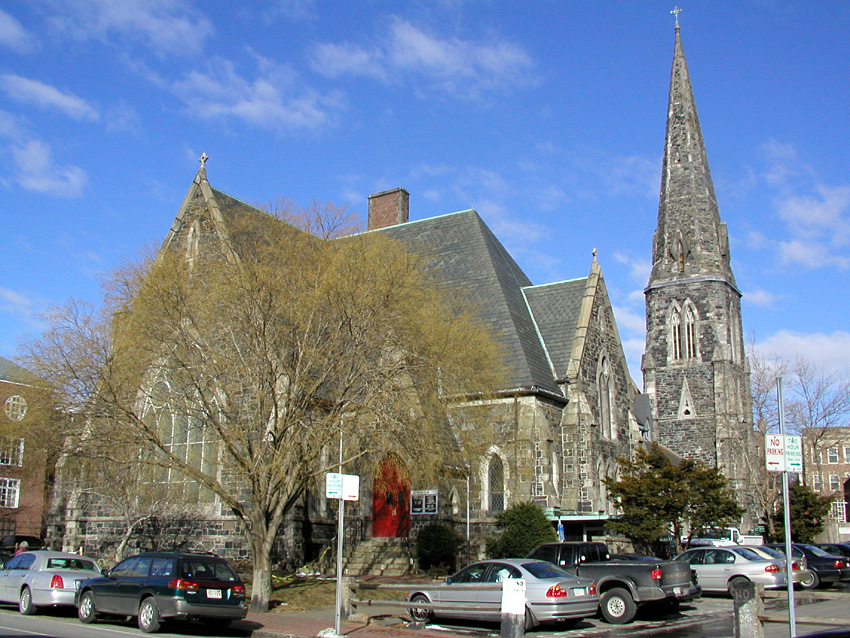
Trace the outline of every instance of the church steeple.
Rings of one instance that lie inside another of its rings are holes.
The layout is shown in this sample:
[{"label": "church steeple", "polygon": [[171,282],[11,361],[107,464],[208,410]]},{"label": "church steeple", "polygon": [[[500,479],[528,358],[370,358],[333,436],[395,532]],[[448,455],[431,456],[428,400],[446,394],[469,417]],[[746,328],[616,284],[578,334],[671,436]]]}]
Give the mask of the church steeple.
[{"label": "church steeple", "polygon": [[742,336],[741,297],[731,270],[727,229],[720,217],[703,138],[681,41],[677,8],[674,53],[670,85],[657,229],[654,236],[651,275],[645,291],[647,336],[643,361],[644,391],[649,397],[658,442],[683,457],[695,458],[720,469],[739,492],[739,502],[750,508],[746,454],[750,447],[747,439],[753,428],[748,366]]},{"label": "church steeple", "polygon": [[653,244],[653,266],[650,284],[706,276],[720,277],[735,287],[734,279],[731,271],[727,230],[725,224],[721,222],[703,138],[682,45],[677,15],[674,54],[670,84],[657,229]]}]

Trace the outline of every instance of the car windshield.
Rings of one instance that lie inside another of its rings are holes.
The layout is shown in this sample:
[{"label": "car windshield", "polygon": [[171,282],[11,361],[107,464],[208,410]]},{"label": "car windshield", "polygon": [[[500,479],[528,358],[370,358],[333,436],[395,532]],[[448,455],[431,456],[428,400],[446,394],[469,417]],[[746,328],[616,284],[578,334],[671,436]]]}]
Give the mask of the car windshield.
[{"label": "car windshield", "polygon": [[771,548],[765,547],[759,547],[757,551],[761,552],[770,556],[774,558],[785,558],[785,554]]},{"label": "car windshield", "polygon": [[565,570],[552,564],[544,562],[532,562],[522,564],[523,568],[535,577],[539,579],[544,579],[570,577],[575,577]]},{"label": "car windshield", "polygon": [[740,547],[742,548],[731,548],[734,552],[738,554],[748,560],[765,560],[765,558],[756,552],[750,549]]},{"label": "car windshield", "polygon": [[184,558],[182,562],[181,571],[181,576],[185,578],[205,579],[210,580],[235,581],[238,580],[238,576],[226,562],[208,558],[202,557],[200,558]]},{"label": "car windshield", "polygon": [[82,559],[66,558],[48,558],[46,565],[46,569],[90,570],[91,571],[98,571],[96,565],[91,561]]}]

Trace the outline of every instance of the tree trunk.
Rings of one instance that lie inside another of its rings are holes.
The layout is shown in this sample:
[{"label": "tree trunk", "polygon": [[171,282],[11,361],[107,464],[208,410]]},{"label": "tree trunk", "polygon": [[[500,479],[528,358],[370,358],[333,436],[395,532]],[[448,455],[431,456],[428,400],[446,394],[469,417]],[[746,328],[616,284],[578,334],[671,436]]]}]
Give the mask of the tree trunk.
[{"label": "tree trunk", "polygon": [[263,612],[268,611],[271,593],[271,567],[270,552],[262,551],[262,542],[260,542],[258,547],[253,553],[253,574],[251,604],[251,611]]}]

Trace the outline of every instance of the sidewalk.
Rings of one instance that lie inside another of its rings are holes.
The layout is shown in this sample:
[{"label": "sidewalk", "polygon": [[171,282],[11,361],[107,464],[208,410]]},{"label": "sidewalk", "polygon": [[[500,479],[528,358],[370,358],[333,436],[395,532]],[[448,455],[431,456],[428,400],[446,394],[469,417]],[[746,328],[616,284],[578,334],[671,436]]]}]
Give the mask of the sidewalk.
[{"label": "sidewalk", "polygon": [[[307,612],[276,613],[268,612],[250,612],[244,621],[234,622],[231,626],[234,630],[251,631],[251,638],[314,638],[320,634],[333,633],[335,622],[334,607],[326,607]],[[372,617],[370,622],[353,622],[342,620],[340,628],[340,634],[357,638],[423,638],[423,631],[418,629],[409,629],[396,616],[385,621],[392,624],[383,624],[380,617]],[[440,634],[446,638],[461,638],[461,634],[441,630]],[[462,638],[470,638],[467,634]]]}]

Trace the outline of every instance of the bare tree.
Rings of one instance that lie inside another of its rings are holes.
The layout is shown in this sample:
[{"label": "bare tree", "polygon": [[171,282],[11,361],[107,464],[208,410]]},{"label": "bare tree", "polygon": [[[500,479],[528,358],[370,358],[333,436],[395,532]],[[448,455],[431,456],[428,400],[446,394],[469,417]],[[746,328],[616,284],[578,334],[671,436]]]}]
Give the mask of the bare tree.
[{"label": "bare tree", "polygon": [[778,380],[786,374],[788,364],[757,348],[751,341],[748,354],[755,434],[758,449],[744,456],[749,484],[752,488],[752,495],[759,510],[759,518],[766,525],[768,538],[775,538],[774,515],[781,501],[779,475],[766,469],[764,457],[764,443],[767,435],[779,432],[779,420],[777,386]]},{"label": "bare tree", "polygon": [[[139,457],[153,472],[142,479],[154,484],[165,479],[187,498],[214,498],[232,511],[252,551],[254,574],[251,609],[266,610],[270,595],[271,553],[283,520],[311,483],[328,471],[326,461],[342,435],[346,443],[345,467],[367,471],[376,455],[391,449],[416,449],[419,473],[438,473],[447,465],[467,465],[459,456],[484,452],[458,445],[459,438],[446,435],[447,412],[459,396],[468,404],[482,388],[499,388],[499,355],[489,334],[462,296],[449,297],[428,276],[425,262],[378,233],[324,241],[268,216],[244,215],[230,219],[201,252],[193,252],[191,242],[176,243],[110,277],[101,310],[75,302],[53,312],[50,330],[28,347],[32,368],[50,381],[65,408],[73,408],[85,424],[85,439],[100,450],[141,450]],[[489,439],[484,427],[466,441],[484,447]]]},{"label": "bare tree", "polygon": [[829,372],[802,356],[798,356],[792,361],[783,360],[774,354],[756,347],[752,342],[749,351],[755,429],[763,446],[758,452],[747,456],[748,469],[757,500],[768,528],[769,535],[774,536],[774,515],[780,504],[779,474],[765,470],[763,442],[766,435],[779,432],[778,382],[782,378],[786,433],[804,435],[805,446],[804,460],[814,459],[816,473],[820,473],[820,451],[830,434],[830,428],[847,425],[850,418],[850,380],[837,374]]}]

